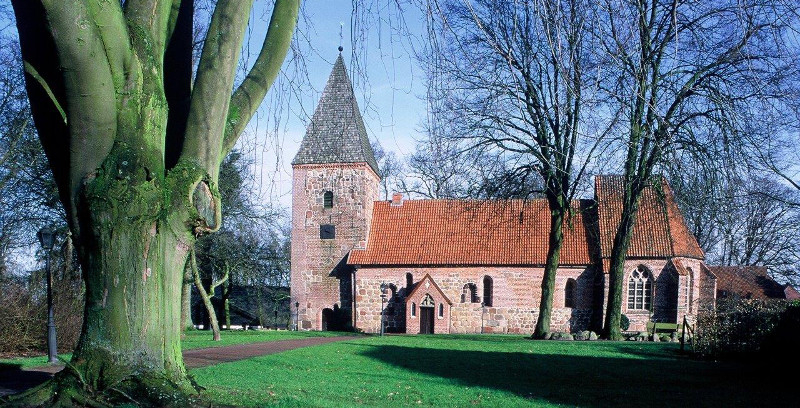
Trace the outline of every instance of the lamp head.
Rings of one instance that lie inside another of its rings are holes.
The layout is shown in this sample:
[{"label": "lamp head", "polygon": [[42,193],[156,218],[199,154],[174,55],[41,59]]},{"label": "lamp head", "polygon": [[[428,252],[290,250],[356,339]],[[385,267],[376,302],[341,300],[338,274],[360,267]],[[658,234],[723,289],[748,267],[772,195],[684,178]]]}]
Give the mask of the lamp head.
[{"label": "lamp head", "polygon": [[48,227],[44,227],[37,232],[37,237],[43,249],[51,250],[55,242],[55,232],[52,228]]}]

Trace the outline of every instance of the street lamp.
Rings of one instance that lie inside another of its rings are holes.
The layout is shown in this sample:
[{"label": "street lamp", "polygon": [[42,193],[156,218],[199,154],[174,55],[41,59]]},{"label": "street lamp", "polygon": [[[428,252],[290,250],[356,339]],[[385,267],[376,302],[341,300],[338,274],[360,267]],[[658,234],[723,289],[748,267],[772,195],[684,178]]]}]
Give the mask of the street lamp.
[{"label": "street lamp", "polygon": [[299,302],[296,302],[295,305],[296,310],[295,311],[295,331],[299,331]]},{"label": "street lamp", "polygon": [[50,265],[50,253],[54,244],[55,238],[55,231],[47,227],[38,230],[37,237],[45,253],[47,280],[47,299],[48,309],[47,332],[48,358],[48,362],[53,364],[58,362],[57,357],[56,330],[54,320],[52,297],[52,275]]},{"label": "street lamp", "polygon": [[381,317],[380,321],[381,325],[380,330],[380,336],[384,336],[385,316],[385,305],[387,301],[388,284],[382,283],[380,287],[381,293],[380,298],[381,296],[381,305],[382,303],[381,312]]}]

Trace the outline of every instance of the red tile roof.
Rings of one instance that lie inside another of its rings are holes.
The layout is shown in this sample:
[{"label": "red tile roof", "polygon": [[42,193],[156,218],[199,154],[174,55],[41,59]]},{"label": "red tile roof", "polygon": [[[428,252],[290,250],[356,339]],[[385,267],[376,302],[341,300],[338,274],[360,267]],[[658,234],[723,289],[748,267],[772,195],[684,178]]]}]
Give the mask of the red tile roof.
[{"label": "red tile roof", "polygon": [[758,266],[711,266],[707,267],[717,276],[717,287],[718,297],[726,297],[737,296],[742,298],[763,299],[782,299],[787,297],[784,291],[784,286],[780,285],[767,275],[767,268]]},{"label": "red tile roof", "polygon": [[[376,202],[366,249],[352,250],[347,263],[357,265],[544,265],[547,256],[550,213],[545,199],[531,200],[408,200],[394,206],[389,202]],[[596,206],[593,200],[575,200],[572,204],[574,215],[571,222],[565,222],[564,236],[560,265],[588,265],[608,260],[615,231],[621,217],[622,201],[622,178],[618,176],[597,176],[596,181]],[[628,254],[629,258],[648,257],[661,258],[684,257],[702,259],[704,254],[687,227],[666,181],[662,181],[660,188],[648,188],[643,192]]]},{"label": "red tile roof", "polygon": [[[704,253],[689,230],[675,200],[674,195],[666,180],[662,179],[659,185],[647,188],[643,191],[633,229],[630,245],[627,253],[627,257],[655,257],[659,258],[676,257],[704,258]],[[623,176],[596,176],[595,182],[598,213],[601,256],[605,258],[610,257],[614,235],[621,219],[623,196]]]},{"label": "red tile roof", "polygon": [[[393,205],[389,202],[375,202],[372,223],[366,249],[352,251],[347,263],[363,265],[543,265],[546,259],[550,218],[548,206],[545,200],[404,200],[401,205]],[[590,210],[591,201],[573,201],[575,212],[571,223],[565,223],[563,247],[561,251],[561,265],[591,265],[594,239],[588,237],[587,220],[593,218],[583,213]]]}]

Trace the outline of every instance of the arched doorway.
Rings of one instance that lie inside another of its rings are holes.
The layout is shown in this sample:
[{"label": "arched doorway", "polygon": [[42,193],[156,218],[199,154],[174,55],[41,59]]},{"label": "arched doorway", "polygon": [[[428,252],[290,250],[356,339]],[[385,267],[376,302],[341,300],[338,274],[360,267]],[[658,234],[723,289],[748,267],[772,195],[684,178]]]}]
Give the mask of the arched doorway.
[{"label": "arched doorway", "polygon": [[328,308],[322,309],[322,317],[321,330],[324,331],[332,330],[332,326],[335,326],[334,319],[335,321],[334,313],[333,309]]},{"label": "arched doorway", "polygon": [[435,302],[430,294],[426,294],[423,300],[420,304],[420,334],[434,334],[434,316]]}]

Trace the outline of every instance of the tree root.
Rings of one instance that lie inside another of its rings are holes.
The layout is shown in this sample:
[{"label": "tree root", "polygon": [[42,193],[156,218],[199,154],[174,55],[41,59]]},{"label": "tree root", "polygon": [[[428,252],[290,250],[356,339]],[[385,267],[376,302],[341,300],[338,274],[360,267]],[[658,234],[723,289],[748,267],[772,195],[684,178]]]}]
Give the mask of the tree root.
[{"label": "tree root", "polygon": [[56,374],[54,378],[34,388],[8,398],[3,405],[10,407],[80,407],[105,408],[117,406],[154,407],[210,407],[209,403],[203,401],[194,382],[190,380],[192,386],[188,389],[163,376],[153,375],[131,375],[116,383],[103,389],[95,389],[85,382],[78,369],[73,366],[67,365],[64,370]]}]

